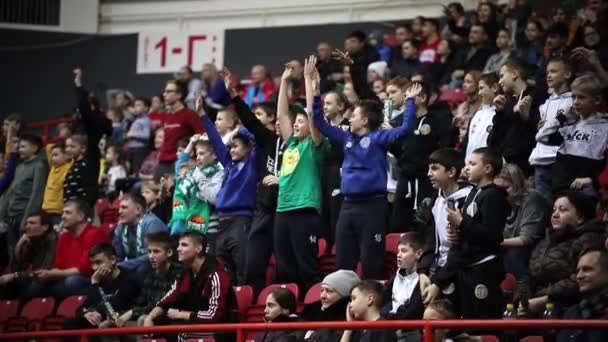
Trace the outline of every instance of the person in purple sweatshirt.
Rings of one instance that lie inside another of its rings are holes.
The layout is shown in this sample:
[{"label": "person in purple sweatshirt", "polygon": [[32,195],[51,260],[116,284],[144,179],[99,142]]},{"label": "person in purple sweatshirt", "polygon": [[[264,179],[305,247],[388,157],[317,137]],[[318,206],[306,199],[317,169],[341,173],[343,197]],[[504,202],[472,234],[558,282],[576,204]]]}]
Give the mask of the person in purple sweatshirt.
[{"label": "person in purple sweatshirt", "polygon": [[412,132],[415,115],[415,98],[422,90],[421,84],[415,83],[406,92],[406,106],[403,123],[400,127],[392,129],[380,129],[383,120],[382,107],[378,101],[364,100],[357,105],[350,120],[350,132],[332,126],[325,120],[320,96],[316,95],[313,102],[314,124],[334,145],[344,149],[344,159],[342,165],[342,177],[340,190],[344,197],[339,216],[336,229],[337,268],[354,270],[360,257],[365,279],[383,279],[384,241],[386,223],[384,217],[387,207],[386,187],[387,183],[387,152],[391,144]]},{"label": "person in purple sweatshirt", "polygon": [[220,189],[217,195],[215,205],[219,220],[218,234],[216,242],[216,253],[224,262],[233,284],[241,285],[245,283],[245,250],[247,234],[256,203],[257,185],[260,175],[262,156],[260,149],[256,144],[254,135],[245,128],[241,128],[232,138],[229,147],[225,145],[214,124],[202,109],[202,97],[198,95],[196,101],[196,109],[201,116],[201,121],[207,132],[210,141],[220,162],[224,168],[224,178]]}]

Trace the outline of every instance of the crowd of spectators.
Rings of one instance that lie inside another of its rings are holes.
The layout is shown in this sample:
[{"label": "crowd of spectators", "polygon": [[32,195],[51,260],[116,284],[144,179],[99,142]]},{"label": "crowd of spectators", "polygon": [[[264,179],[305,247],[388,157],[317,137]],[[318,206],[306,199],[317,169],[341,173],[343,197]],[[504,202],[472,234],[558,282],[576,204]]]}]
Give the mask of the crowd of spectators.
[{"label": "crowd of spectators", "polygon": [[[554,318],[608,319],[607,183],[608,119],[606,112],[608,49],[601,43],[608,39],[603,20],[607,7],[602,0],[588,0],[578,9],[560,3],[536,13],[525,0],[500,6],[483,0],[471,14],[457,1],[445,6],[442,19],[419,17],[395,27],[393,32],[352,32],[345,38],[343,50],[320,41],[315,55],[287,61],[281,77],[273,79],[265,65],[252,66],[249,84],[242,88],[228,69],[205,63],[199,76],[187,65],[165,83],[162,94],[151,97],[135,96],[137,89],[109,94],[110,105],[103,110],[85,86],[85,69],[74,69],[74,84],[57,85],[75,91],[77,110],[75,120],[58,125],[56,138],[45,140],[27,131],[25,119],[14,113],[3,119],[0,191],[0,298],[88,296],[74,318],[63,323],[66,329],[238,321],[234,286],[249,285],[257,295],[267,284],[267,268],[273,264],[274,283],[297,283],[302,294],[320,282],[320,300],[301,309],[293,293],[281,287],[266,297],[265,322],[320,321],[366,321],[404,319],[501,318],[509,302],[519,318],[542,317],[549,308]],[[420,341],[420,332],[413,330],[316,331],[277,331],[258,333],[255,341]],[[556,341],[606,341],[606,331],[558,330]],[[436,342],[456,337],[473,341],[480,332],[439,330]],[[388,233],[403,233],[394,252],[396,260],[385,259],[385,239]],[[336,253],[333,271],[322,273],[319,255]],[[515,279],[514,289],[506,290],[503,283],[507,274]],[[396,272],[385,274],[387,263],[396,264]],[[232,340],[230,334],[215,334],[216,340]],[[319,251],[319,240],[324,239],[327,250]],[[198,334],[180,334],[180,338],[207,336]]]}]

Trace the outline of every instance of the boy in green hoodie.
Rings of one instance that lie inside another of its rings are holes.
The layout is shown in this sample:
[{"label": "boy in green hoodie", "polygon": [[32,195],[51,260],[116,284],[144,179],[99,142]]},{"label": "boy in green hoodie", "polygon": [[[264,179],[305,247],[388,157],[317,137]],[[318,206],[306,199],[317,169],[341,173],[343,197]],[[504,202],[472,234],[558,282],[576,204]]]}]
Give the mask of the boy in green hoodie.
[{"label": "boy in green hoodie", "polygon": [[7,231],[8,245],[9,255],[12,255],[15,247],[21,235],[21,228],[25,217],[41,209],[44,191],[46,183],[48,171],[48,165],[43,154],[40,153],[43,144],[41,138],[37,136],[28,134],[22,134],[19,139],[19,144],[18,151],[20,163],[17,167],[14,178],[7,191],[0,200],[0,220]]}]

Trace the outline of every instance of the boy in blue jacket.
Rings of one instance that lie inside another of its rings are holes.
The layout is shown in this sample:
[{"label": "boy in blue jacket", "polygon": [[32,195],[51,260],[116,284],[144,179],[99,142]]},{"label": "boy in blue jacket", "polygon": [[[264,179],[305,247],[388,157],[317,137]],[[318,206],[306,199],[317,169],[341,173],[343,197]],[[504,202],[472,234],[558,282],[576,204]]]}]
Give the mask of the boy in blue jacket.
[{"label": "boy in blue jacket", "polygon": [[242,285],[245,281],[244,268],[246,251],[245,251],[247,232],[249,228],[256,202],[257,184],[261,167],[261,153],[255,142],[254,135],[246,129],[242,127],[233,137],[229,148],[225,145],[214,124],[202,110],[202,99],[199,94],[196,103],[196,107],[201,116],[202,123],[206,130],[210,141],[216,153],[218,159],[224,168],[224,178],[216,199],[216,210],[219,217],[218,235],[216,242],[216,253],[224,262],[233,284]]},{"label": "boy in blue jacket", "polygon": [[319,95],[315,97],[313,106],[314,118],[314,125],[335,145],[344,149],[342,169],[341,192],[344,198],[336,228],[337,268],[354,270],[360,257],[362,262],[364,277],[372,279],[383,279],[385,220],[387,205],[386,189],[387,179],[387,152],[391,144],[407,135],[412,131],[415,114],[415,97],[421,92],[421,85],[416,83],[406,91],[406,111],[402,126],[394,129],[379,129],[383,120],[382,107],[378,101],[362,100],[355,109],[350,120],[350,133],[334,127],[325,121],[322,104]]}]

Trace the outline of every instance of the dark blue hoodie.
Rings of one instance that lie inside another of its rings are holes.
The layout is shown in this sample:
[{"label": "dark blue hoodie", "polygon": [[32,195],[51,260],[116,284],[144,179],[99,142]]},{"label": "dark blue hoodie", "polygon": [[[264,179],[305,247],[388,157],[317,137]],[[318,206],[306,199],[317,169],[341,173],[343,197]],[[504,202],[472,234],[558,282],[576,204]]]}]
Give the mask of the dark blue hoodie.
[{"label": "dark blue hoodie", "polygon": [[332,127],[324,118],[320,97],[315,97],[313,108],[314,115],[313,119],[316,127],[334,144],[344,149],[344,157],[342,169],[341,191],[346,200],[372,197],[386,194],[387,182],[387,152],[391,144],[410,133],[414,127],[415,111],[415,104],[414,99],[407,99],[405,114],[405,119],[400,127],[392,129],[380,129],[369,132],[362,136],[355,135],[349,131],[344,131],[340,128]]},{"label": "dark blue hoodie", "polygon": [[232,161],[229,149],[223,142],[213,123],[207,116],[203,116],[202,121],[203,124],[220,163],[224,166],[224,178],[220,189],[216,198],[216,209],[219,217],[226,216],[252,216],[256,201],[257,188],[257,184],[259,177],[261,158],[261,154],[258,146],[253,142],[254,136],[246,128],[241,128],[237,134],[253,141],[252,148],[248,155],[242,160],[237,162]]}]

